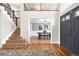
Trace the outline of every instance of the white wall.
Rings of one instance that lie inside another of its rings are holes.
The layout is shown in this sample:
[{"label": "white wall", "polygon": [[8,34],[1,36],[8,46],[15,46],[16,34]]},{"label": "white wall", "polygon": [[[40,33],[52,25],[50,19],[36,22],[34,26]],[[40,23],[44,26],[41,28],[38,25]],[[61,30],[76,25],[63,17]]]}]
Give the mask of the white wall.
[{"label": "white wall", "polygon": [[79,6],[79,3],[65,3],[61,4],[61,15],[62,15],[66,13],[76,7]]},{"label": "white wall", "polygon": [[67,10],[67,8],[71,6],[73,3],[61,3],[61,4],[60,8],[61,6],[60,11],[63,12],[66,10]]},{"label": "white wall", "polygon": [[[0,20],[0,39],[1,39],[1,20]],[[0,16],[1,16],[1,9],[0,9]],[[0,44],[1,44],[1,40],[0,40]],[[0,19],[1,19],[1,18]]]},{"label": "white wall", "polygon": [[54,20],[55,18],[55,24],[52,28],[53,37],[52,40],[53,43],[59,43],[60,41],[58,40],[60,40],[59,36],[61,36],[57,33],[59,33],[59,26],[58,28],[59,24],[59,16],[57,11],[22,11],[21,14],[21,20],[20,18],[21,22],[20,20],[21,30],[21,37],[27,40],[29,39],[29,36],[30,32],[29,34],[30,28],[30,19],[35,18],[49,19],[50,19]]},{"label": "white wall", "polygon": [[12,19],[11,20],[9,15],[7,15],[7,14],[3,7],[1,7],[0,10],[0,47],[1,47],[3,43],[4,45],[7,39],[8,41],[8,37],[11,32],[15,29],[15,24],[11,21]]}]

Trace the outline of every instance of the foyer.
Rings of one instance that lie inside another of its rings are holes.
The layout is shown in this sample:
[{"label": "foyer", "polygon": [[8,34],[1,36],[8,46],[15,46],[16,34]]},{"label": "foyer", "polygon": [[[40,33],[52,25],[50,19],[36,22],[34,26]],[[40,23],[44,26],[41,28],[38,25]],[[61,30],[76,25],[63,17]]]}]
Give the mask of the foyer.
[{"label": "foyer", "polygon": [[79,24],[79,4],[75,3],[70,4],[60,3],[17,3],[19,4],[15,3],[0,3],[0,29],[1,27],[0,32],[0,55],[3,56],[75,56],[79,55],[79,48],[78,44],[79,42],[78,37],[79,39],[79,32],[78,34],[79,30],[78,26]]}]

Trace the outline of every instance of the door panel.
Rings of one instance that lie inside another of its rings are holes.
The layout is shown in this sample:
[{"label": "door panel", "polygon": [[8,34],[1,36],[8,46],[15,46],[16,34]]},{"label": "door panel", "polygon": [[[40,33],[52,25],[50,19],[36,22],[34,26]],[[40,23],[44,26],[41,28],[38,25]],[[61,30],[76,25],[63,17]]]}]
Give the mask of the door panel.
[{"label": "door panel", "polygon": [[72,48],[72,43],[73,45],[72,40],[72,19],[71,21],[70,19],[66,21],[66,47],[71,50]]},{"label": "door panel", "polygon": [[65,46],[65,17],[63,21],[62,17],[61,19],[60,23],[61,21],[60,26],[61,24],[60,28],[61,32],[60,30],[61,34],[60,37],[61,35],[61,39],[60,42],[61,40],[61,45]]},{"label": "door panel", "polygon": [[74,46],[75,48],[79,48],[78,44],[79,46],[79,17],[78,17],[73,20],[74,24],[73,24],[74,36],[73,34],[74,38]]}]

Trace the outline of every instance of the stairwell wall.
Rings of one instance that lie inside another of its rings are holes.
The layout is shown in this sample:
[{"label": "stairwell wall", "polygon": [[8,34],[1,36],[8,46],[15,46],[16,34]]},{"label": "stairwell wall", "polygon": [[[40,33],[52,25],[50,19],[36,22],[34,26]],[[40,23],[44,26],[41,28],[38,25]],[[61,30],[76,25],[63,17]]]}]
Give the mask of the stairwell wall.
[{"label": "stairwell wall", "polygon": [[7,41],[15,29],[16,28],[15,24],[10,20],[12,20],[2,6],[1,8],[0,6],[0,47],[2,47],[2,45],[6,43],[6,39]]}]

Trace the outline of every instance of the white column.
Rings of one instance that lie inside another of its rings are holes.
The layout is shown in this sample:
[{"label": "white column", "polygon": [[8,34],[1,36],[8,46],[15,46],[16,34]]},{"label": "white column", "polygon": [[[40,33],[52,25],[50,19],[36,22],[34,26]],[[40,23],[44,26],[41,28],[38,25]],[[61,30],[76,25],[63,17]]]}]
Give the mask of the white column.
[{"label": "white column", "polygon": [[[27,41],[28,41],[29,44],[30,42],[30,19],[28,18],[30,18],[29,16],[26,20],[27,15],[25,16],[24,17],[25,13],[28,13],[24,11],[24,5],[25,4],[21,3],[20,14],[20,26],[21,32],[20,36]],[[23,15],[23,13],[24,13],[24,14]],[[24,20],[24,21],[23,22],[23,20]],[[28,24],[25,24],[26,23]],[[23,37],[23,35],[24,35],[24,36]],[[25,37],[25,35],[26,35],[26,36]]]}]

